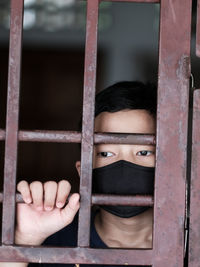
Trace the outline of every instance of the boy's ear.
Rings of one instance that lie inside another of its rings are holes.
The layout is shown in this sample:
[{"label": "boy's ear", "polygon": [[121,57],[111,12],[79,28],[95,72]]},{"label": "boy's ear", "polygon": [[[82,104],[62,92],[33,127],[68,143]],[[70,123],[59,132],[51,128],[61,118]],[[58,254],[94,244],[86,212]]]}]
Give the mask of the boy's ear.
[{"label": "boy's ear", "polygon": [[79,175],[80,177],[80,175],[81,162],[80,161],[76,161],[75,165]]}]

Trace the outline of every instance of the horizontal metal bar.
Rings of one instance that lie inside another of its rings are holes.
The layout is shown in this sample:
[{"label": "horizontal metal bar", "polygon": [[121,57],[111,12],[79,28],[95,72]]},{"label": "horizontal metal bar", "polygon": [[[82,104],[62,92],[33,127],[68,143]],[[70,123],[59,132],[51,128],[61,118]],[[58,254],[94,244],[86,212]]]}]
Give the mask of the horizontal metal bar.
[{"label": "horizontal metal bar", "polygon": [[[21,194],[17,193],[16,194],[16,202],[19,203],[24,203],[23,199],[22,198]],[[1,191],[0,196],[0,203],[4,202],[3,201],[3,194]]]},{"label": "horizontal metal bar", "polygon": [[47,263],[51,263],[76,264],[101,264],[124,265],[135,265],[139,266],[148,265],[152,265],[152,254],[153,250],[149,249],[103,249],[81,248],[51,247],[36,247],[14,246],[4,246],[0,248],[0,254],[1,262],[28,262]]},{"label": "horizontal metal bar", "polygon": [[135,196],[131,196],[113,195],[103,195],[99,194],[99,195],[94,194],[93,196],[92,194],[92,204],[101,205],[105,204],[110,205],[117,205],[136,206],[153,206],[153,196],[138,196],[140,195]]},{"label": "horizontal metal bar", "polygon": [[100,0],[100,2],[126,2],[141,3],[160,3],[160,0]]},{"label": "horizontal metal bar", "polygon": [[[72,131],[51,131],[43,130],[25,131],[21,131],[23,130],[19,131],[19,141],[30,142],[47,142],[70,143],[80,143],[81,141],[81,134],[80,132]],[[121,133],[96,133],[94,136],[94,140],[95,144],[105,143],[120,144],[138,144],[155,145],[155,135],[149,134],[143,134]],[[5,140],[5,130],[1,129],[0,130],[0,141]]]},{"label": "horizontal metal bar", "polygon": [[[92,197],[92,204],[95,205],[115,205],[138,206],[153,206],[154,201],[153,200],[153,196],[147,196],[141,195],[133,196],[113,195],[93,194]],[[16,202],[18,203],[22,203],[24,202],[22,198],[21,194],[17,193],[16,196]],[[0,196],[0,204],[3,200],[3,194],[1,191]]]},{"label": "horizontal metal bar", "polygon": [[19,131],[19,141],[39,142],[49,142],[68,143],[70,142],[75,143],[80,143],[81,141],[81,134],[80,132],[66,131],[42,131],[37,130],[33,131]]},{"label": "horizontal metal bar", "polygon": [[0,130],[0,140],[5,140],[5,134],[6,136],[5,130],[1,129]]},{"label": "horizontal metal bar", "polygon": [[144,134],[118,133],[98,133],[94,135],[94,143],[97,144],[103,143],[122,144],[139,144],[154,145],[156,144],[155,135],[149,134]]}]

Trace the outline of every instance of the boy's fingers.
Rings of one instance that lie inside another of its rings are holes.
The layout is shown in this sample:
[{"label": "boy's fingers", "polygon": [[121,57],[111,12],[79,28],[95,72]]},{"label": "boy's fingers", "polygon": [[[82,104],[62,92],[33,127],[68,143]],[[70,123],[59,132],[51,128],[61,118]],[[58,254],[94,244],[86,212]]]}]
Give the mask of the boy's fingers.
[{"label": "boy's fingers", "polygon": [[56,202],[56,206],[57,208],[61,208],[65,205],[66,201],[71,189],[71,187],[70,183],[66,180],[61,180],[58,184],[57,197]]},{"label": "boy's fingers", "polygon": [[38,210],[43,210],[43,185],[42,183],[38,181],[35,181],[30,184],[31,195],[32,194],[33,203]]},{"label": "boy's fingers", "polygon": [[54,208],[56,196],[57,190],[57,183],[54,181],[49,181],[44,184],[44,209],[48,211],[52,210]]},{"label": "boy's fingers", "polygon": [[26,182],[28,181],[23,180],[21,181],[17,184],[17,190],[20,192],[25,203],[30,204],[32,202],[32,198],[29,186],[30,185]]},{"label": "boy's fingers", "polygon": [[79,203],[80,195],[77,193],[73,193],[75,194],[72,194],[70,198],[68,203],[65,208],[61,210],[61,214],[63,218],[63,223],[65,226],[69,224],[73,221],[74,217],[76,214],[80,206],[80,201]]}]

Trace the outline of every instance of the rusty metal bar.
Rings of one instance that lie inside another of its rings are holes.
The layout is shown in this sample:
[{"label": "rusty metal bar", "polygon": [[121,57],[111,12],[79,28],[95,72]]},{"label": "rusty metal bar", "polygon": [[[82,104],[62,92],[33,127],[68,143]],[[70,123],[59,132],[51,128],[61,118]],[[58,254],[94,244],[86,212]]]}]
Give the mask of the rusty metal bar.
[{"label": "rusty metal bar", "polygon": [[157,156],[156,164],[154,216],[153,248],[154,252],[153,267],[166,267],[170,266],[183,267],[184,253],[184,231],[185,209],[186,173],[187,131],[189,94],[190,60],[190,43],[191,21],[191,12],[192,0],[176,0],[172,1],[166,0],[161,0],[160,25],[160,38],[159,61],[158,98],[157,123],[157,148],[156,152]]},{"label": "rusty metal bar", "polygon": [[93,149],[94,117],[95,87],[96,89],[96,71],[97,49],[98,14],[99,6],[99,0],[87,0],[87,14],[86,37],[85,60],[84,87],[83,102],[83,116],[82,123],[83,121],[82,132],[81,161],[81,171],[80,186],[81,204],[79,213],[78,236],[78,247],[88,247],[90,238],[90,227],[91,205],[92,174]]},{"label": "rusty metal bar", "polygon": [[134,144],[141,145],[139,144],[154,145],[156,144],[155,136],[150,134],[139,134],[113,133],[96,133],[94,136],[94,142],[95,144],[99,144],[103,143],[105,144],[109,143],[116,144]]},{"label": "rusty metal bar", "polygon": [[[101,264],[124,265],[129,265],[133,264],[139,266],[147,265],[151,265],[152,261],[152,250],[146,249],[137,250],[113,249],[102,249],[82,248],[50,247],[36,247],[10,246],[0,247],[0,255],[1,261],[27,262],[48,263],[61,263],[65,264],[67,263],[72,264],[76,263],[83,264]],[[109,256],[112,255],[112,257]]]},{"label": "rusty metal bar", "polygon": [[[138,206],[153,206],[153,196],[141,196],[143,195],[131,196],[113,195],[93,194],[92,197],[92,201],[91,201],[93,205],[104,205],[102,204],[111,205],[119,205]],[[19,203],[23,203],[23,200],[21,194],[17,193],[16,196],[16,202]],[[1,191],[0,196],[0,204],[3,200],[3,194]]]},{"label": "rusty metal bar", "polygon": [[[47,142],[70,143],[80,143],[81,141],[81,134],[80,132],[72,131],[48,131],[44,130],[26,131],[22,131],[20,130],[18,135],[19,141],[38,142]],[[104,144],[108,143],[119,144],[138,144],[155,145],[155,136],[150,134],[135,134],[111,133],[113,134],[107,133],[98,133],[94,134],[94,143],[97,144],[104,143]],[[5,140],[5,131],[2,129],[0,129],[0,140]]]},{"label": "rusty metal bar", "polygon": [[199,165],[200,159],[200,127],[199,129],[200,121],[200,89],[194,91],[193,106],[193,122],[192,145],[192,154],[191,171],[190,206],[190,218],[189,241],[189,254],[188,267],[195,267],[199,265],[200,261],[200,233],[199,229],[200,221],[199,199],[200,193],[200,163]]},{"label": "rusty metal bar", "polygon": [[200,57],[200,0],[198,0],[197,3],[197,14],[196,29],[196,56]]},{"label": "rusty metal bar", "polygon": [[125,2],[140,3],[160,3],[160,0],[100,0],[100,2]]},{"label": "rusty metal bar", "polygon": [[[17,193],[16,193],[15,197],[15,201],[18,203],[24,203],[23,199],[22,198],[21,194]],[[3,202],[3,192],[1,192],[0,195],[0,203]]]},{"label": "rusty metal bar", "polygon": [[4,141],[6,136],[6,134],[5,130],[1,129],[0,130],[0,141]]},{"label": "rusty metal bar", "polygon": [[3,208],[2,231],[2,243],[8,245],[13,244],[14,240],[14,233],[15,211],[15,193],[16,179],[17,157],[18,133],[18,125],[19,103],[20,81],[21,59],[22,36],[23,22],[23,0],[11,0],[11,13],[10,36],[9,63],[8,86],[7,111],[5,151],[4,179],[4,191]]},{"label": "rusty metal bar", "polygon": [[81,134],[80,132],[70,131],[47,131],[45,130],[41,131],[38,130],[34,131],[19,131],[19,141],[39,142],[49,142],[68,143],[80,143],[81,141]]},{"label": "rusty metal bar", "polygon": [[153,196],[130,196],[112,195],[100,195],[102,194],[97,195],[93,194],[95,195],[92,195],[92,204],[99,205],[104,205],[102,204],[111,205],[119,205],[136,206],[153,206]]}]

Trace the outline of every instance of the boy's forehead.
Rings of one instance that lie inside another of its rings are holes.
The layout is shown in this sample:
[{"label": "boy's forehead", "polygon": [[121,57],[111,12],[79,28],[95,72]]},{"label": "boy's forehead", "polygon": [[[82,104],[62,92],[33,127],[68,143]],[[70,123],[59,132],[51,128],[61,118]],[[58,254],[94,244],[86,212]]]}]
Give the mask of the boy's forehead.
[{"label": "boy's forehead", "polygon": [[95,119],[95,132],[119,132],[124,133],[122,132],[129,133],[147,133],[154,134],[156,129],[156,122],[155,118],[146,110],[138,109],[136,110],[124,110],[116,112],[111,113],[109,112],[103,112],[98,115]]}]

